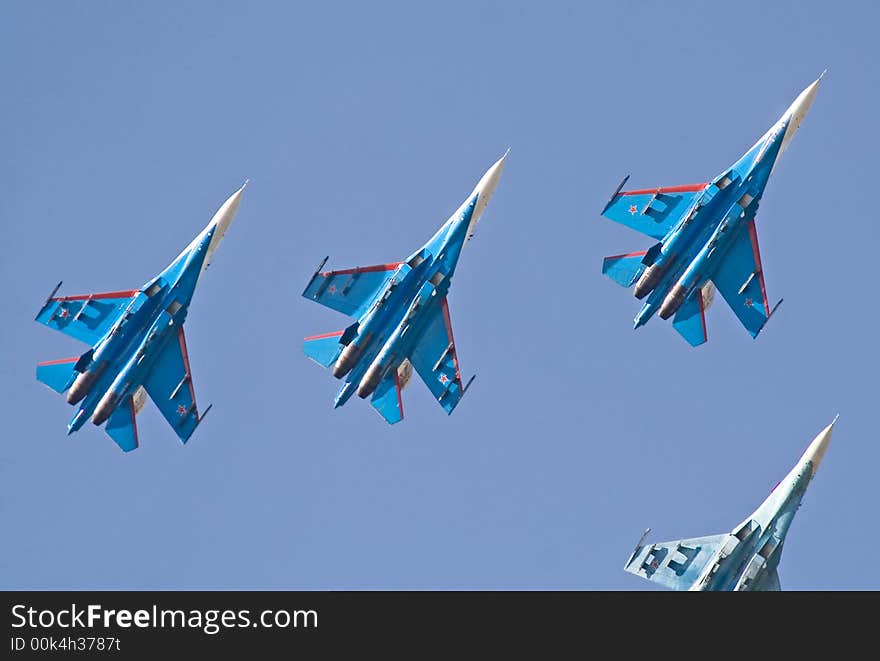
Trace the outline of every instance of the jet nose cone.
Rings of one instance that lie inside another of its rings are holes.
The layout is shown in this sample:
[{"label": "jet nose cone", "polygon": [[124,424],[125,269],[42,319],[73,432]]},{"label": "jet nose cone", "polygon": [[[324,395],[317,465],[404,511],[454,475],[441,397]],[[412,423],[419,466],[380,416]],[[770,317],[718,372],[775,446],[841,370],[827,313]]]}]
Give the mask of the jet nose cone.
[{"label": "jet nose cone", "polygon": [[821,76],[803,90],[793,103],[789,110],[789,114],[799,122],[805,117],[809,110],[816,95],[821,80]]},{"label": "jet nose cone", "polygon": [[246,180],[243,185],[224,202],[214,215],[210,224],[217,226],[221,234],[226,230],[236,214],[239,207],[242,194],[250,180]]},{"label": "jet nose cone", "polygon": [[482,191],[487,191],[489,196],[497,185],[504,167],[504,163],[509,153],[510,149],[508,148],[504,155],[495,162],[483,176],[476,188]]},{"label": "jet nose cone", "polygon": [[508,155],[510,150],[508,149],[503,156],[494,163],[486,172],[479,181],[470,197],[478,196],[477,203],[472,216],[471,224],[471,228],[476,224],[486,207],[499,181],[504,166],[505,160]]},{"label": "jet nose cone", "polygon": [[837,420],[836,416],[833,422],[822,430],[814,439],[810,444],[801,459],[801,464],[811,463],[812,473],[814,476],[830,443],[834,425]]},{"label": "jet nose cone", "polygon": [[206,228],[199,237],[205,237],[206,233],[213,229],[213,231],[202,266],[202,273],[209,266],[215,252],[236,214],[239,207],[242,195],[249,179],[243,185],[224,202],[214,215]]},{"label": "jet nose cone", "polygon": [[825,72],[821,76],[802,91],[788,109],[783,117],[782,121],[787,120],[788,122],[782,144],[779,151],[779,156],[783,153],[803,120],[809,111],[818,90],[819,85]]}]

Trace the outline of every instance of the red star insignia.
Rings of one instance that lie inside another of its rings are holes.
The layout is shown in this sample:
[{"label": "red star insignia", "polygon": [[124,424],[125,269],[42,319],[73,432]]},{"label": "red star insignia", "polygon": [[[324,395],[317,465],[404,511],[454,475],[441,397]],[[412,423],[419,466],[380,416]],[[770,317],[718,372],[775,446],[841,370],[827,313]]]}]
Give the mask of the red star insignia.
[{"label": "red star insignia", "polygon": [[629,212],[631,215],[635,215],[636,214],[638,210],[636,206],[635,205],[631,205],[629,208]]},{"label": "red star insignia", "polygon": [[449,379],[446,374],[441,374],[439,378],[440,383],[444,385],[448,384]]},{"label": "red star insignia", "polygon": [[650,566],[654,569],[656,570],[659,566],[659,564],[657,560],[656,559],[652,560],[652,561]]},{"label": "red star insignia", "polygon": [[59,314],[59,315],[62,319],[66,319],[69,315],[69,310],[65,309],[62,309]]},{"label": "red star insignia", "polygon": [[751,308],[753,305],[753,300],[750,298],[746,298],[744,302],[745,306]]},{"label": "red star insignia", "polygon": [[337,290],[337,289],[334,284],[333,286],[332,283],[328,288],[329,293],[331,294],[335,294]]},{"label": "red star insignia", "polygon": [[187,408],[180,404],[177,408],[177,413],[182,416],[187,412]]}]

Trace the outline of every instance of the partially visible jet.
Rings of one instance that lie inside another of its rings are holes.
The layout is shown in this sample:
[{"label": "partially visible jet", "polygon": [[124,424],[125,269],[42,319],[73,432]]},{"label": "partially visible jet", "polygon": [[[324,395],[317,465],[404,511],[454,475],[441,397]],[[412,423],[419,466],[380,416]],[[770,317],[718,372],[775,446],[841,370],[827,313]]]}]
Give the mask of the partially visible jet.
[{"label": "partially visible jet", "polygon": [[755,216],[770,174],[809,110],[819,86],[822,75],[801,93],[777,122],[737,161],[709,182],[700,184],[622,191],[629,177],[625,177],[601,212],[607,218],[632,228],[659,241],[648,250],[605,257],[602,272],[626,288],[635,284],[634,295],[639,299],[647,299],[634,321],[634,329],[643,326],[657,311],[663,320],[674,314],[673,327],[694,347],[707,341],[705,311],[713,301],[716,287],[752,337],[757,337],[782,300],[771,308],[767,297],[755,225]]},{"label": "partially visible jet", "polygon": [[197,408],[183,326],[196,285],[237,212],[246,183],[225,201],[202,232],[163,271],[136,290],[57,297],[60,281],[46,300],[35,320],[93,346],[80,356],[40,363],[36,369],[36,378],[60,394],[67,391],[67,402],[79,407],[67,427],[68,435],[79,430],[89,417],[96,426],[107,422],[105,430],[124,452],[139,447],[136,417],[149,395],[182,442],[186,443],[211,407],[200,414]]},{"label": "partially visible jet", "polygon": [[463,246],[473,235],[475,227],[498,183],[506,156],[506,152],[482,177],[470,195],[427,243],[402,262],[323,272],[326,256],[303,291],[303,296],[356,319],[346,330],[308,337],[304,342],[304,354],[345,381],[335,399],[334,408],[341,407],[356,391],[360,398],[371,397],[371,403],[390,425],[399,422],[404,416],[401,394],[415,369],[444,410],[450,414],[462,399],[474,377],[464,384],[460,374],[447,301],[447,295]]},{"label": "partially visible jet", "polygon": [[777,569],[781,557],[784,541],[792,521],[830,443],[834,421],[820,432],[810,444],[796,465],[772,491],[768,498],[744,521],[729,533],[711,536],[645,545],[644,541],[650,529],[646,530],[626,564],[624,570],[675,590],[710,591],[776,591],[781,589]]}]

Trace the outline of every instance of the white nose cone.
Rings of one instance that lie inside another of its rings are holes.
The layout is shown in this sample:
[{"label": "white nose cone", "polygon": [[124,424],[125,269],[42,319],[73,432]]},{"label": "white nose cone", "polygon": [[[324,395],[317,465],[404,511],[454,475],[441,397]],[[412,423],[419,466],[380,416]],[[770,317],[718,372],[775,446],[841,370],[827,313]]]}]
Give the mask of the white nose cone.
[{"label": "white nose cone", "polygon": [[214,252],[219,245],[222,239],[235,216],[238,209],[243,191],[247,185],[248,181],[245,181],[241,188],[231,195],[219,208],[206,228],[205,232],[210,231],[213,227],[215,230],[208,248],[201,270],[204,271],[210,263]]},{"label": "white nose cone", "polygon": [[472,216],[468,230],[468,237],[472,234],[474,228],[486,207],[499,181],[504,166],[504,162],[510,150],[508,149],[503,156],[491,166],[479,181],[468,199],[469,201],[476,193],[478,196],[477,202]]},{"label": "white nose cone", "polygon": [[821,76],[800,93],[780,120],[780,122],[789,120],[784,137],[777,156],[777,160],[785,150],[810,108],[814,99],[824,72]]},{"label": "white nose cone", "polygon": [[812,468],[812,475],[814,476],[824,456],[831,439],[833,427],[837,420],[836,416],[833,422],[821,431],[810,444],[802,456],[799,462],[799,466],[804,466],[810,461]]}]

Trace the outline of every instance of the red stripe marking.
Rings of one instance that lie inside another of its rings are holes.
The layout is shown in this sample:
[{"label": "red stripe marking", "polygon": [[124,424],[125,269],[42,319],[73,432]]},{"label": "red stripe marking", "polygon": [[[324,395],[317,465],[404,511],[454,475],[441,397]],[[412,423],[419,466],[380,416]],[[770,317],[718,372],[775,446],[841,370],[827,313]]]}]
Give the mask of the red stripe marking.
[{"label": "red stripe marking", "polygon": [[331,337],[338,337],[344,334],[344,331],[337,331],[323,334],[315,335],[304,338],[304,341],[316,340]]},{"label": "red stripe marking", "polygon": [[393,270],[397,268],[402,262],[396,262],[398,263],[393,263],[349,269],[324,272],[318,274],[324,277],[357,273],[374,272]]},{"label": "red stripe marking", "polygon": [[754,218],[748,223],[748,228],[754,256],[758,272],[759,281],[766,314],[770,315],[770,310],[767,298],[762,264],[760,256],[759,248]]},{"label": "red stripe marking", "polygon": [[395,369],[395,380],[398,403],[401,418],[403,418],[404,414],[402,402],[402,394],[400,384],[399,376],[399,372]]},{"label": "red stripe marking", "polygon": [[708,184],[705,182],[698,184],[682,185],[678,186],[660,187],[648,189],[625,191],[620,192],[619,195],[623,196],[630,195],[637,195],[661,193],[697,192],[703,190]]},{"label": "red stripe marking", "polygon": [[447,332],[451,343],[453,347],[451,352],[456,373],[456,378],[460,383],[461,379],[459,368],[452,329],[450,316],[448,306],[447,298],[445,296],[441,303],[442,311]]},{"label": "red stripe marking", "polygon": [[191,396],[191,401],[194,407],[193,410],[194,411],[197,421],[199,417],[197,409],[195,406],[195,394],[191,375],[191,371],[183,328],[181,325],[178,330],[179,341],[186,372],[189,377],[188,380],[188,385]]},{"label": "red stripe marking", "polygon": [[702,288],[700,288],[697,293],[698,294],[700,314],[701,314],[702,329],[703,337],[704,341],[707,341],[707,330],[705,316],[705,311],[703,293]]},{"label": "red stripe marking", "polygon": [[112,298],[131,298],[140,292],[140,290],[130,290],[126,291],[119,291],[93,294],[57,297],[50,300],[61,302],[68,301],[91,299],[94,300]]},{"label": "red stripe marking", "polygon": [[138,432],[136,422],[136,414],[134,409],[134,405],[133,396],[129,396],[129,404],[131,416],[131,420],[134,433],[135,447],[139,447]]},{"label": "red stripe marking", "polygon": [[605,257],[605,260],[614,260],[621,259],[629,257],[643,256],[647,254],[647,251],[639,251],[641,252],[636,252],[616,255]]},{"label": "red stripe marking", "polygon": [[66,358],[53,360],[49,361],[41,362],[36,365],[40,366],[47,366],[52,365],[69,363],[76,362],[80,357],[72,357],[70,358]]}]

